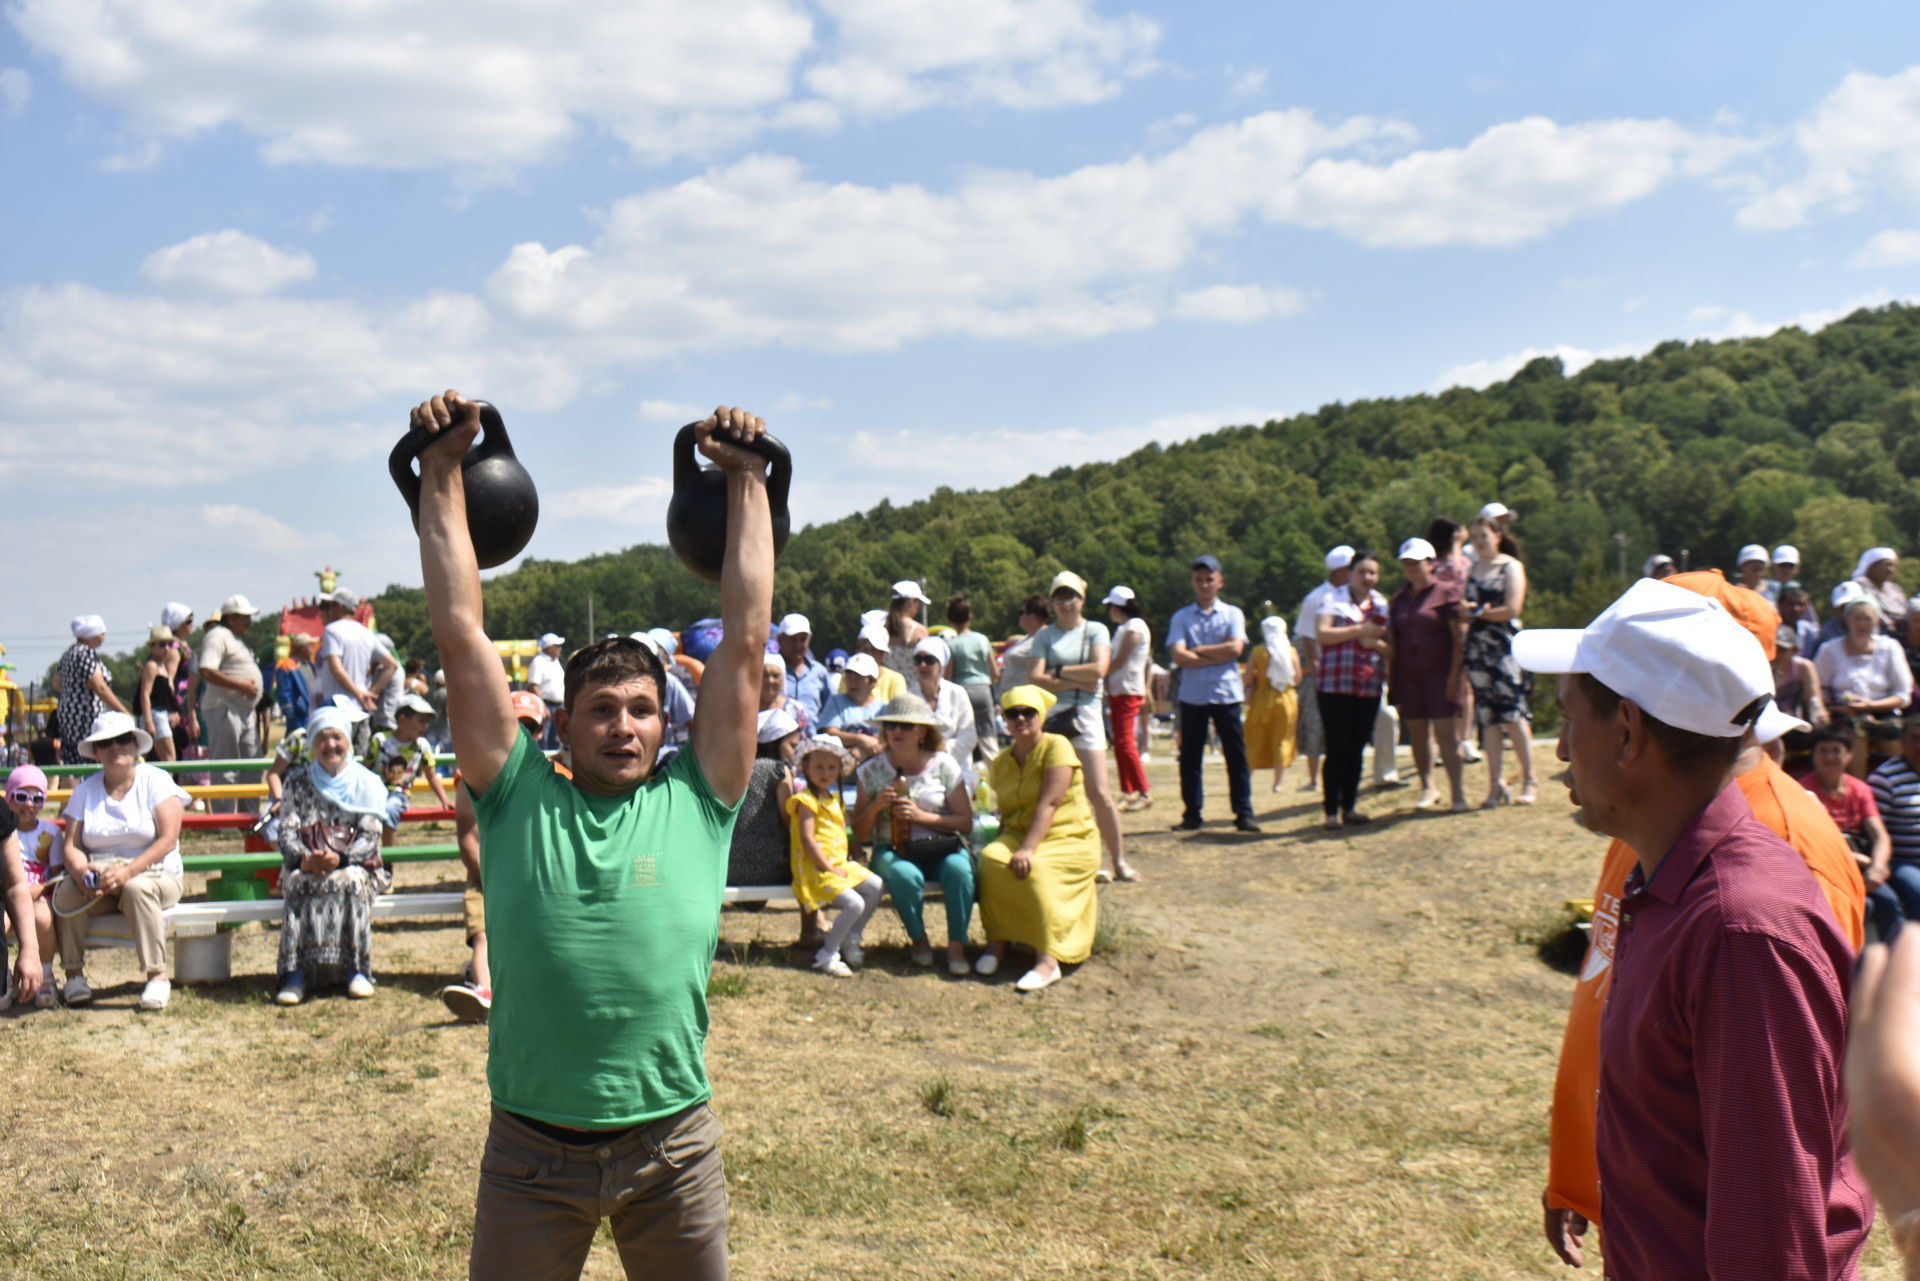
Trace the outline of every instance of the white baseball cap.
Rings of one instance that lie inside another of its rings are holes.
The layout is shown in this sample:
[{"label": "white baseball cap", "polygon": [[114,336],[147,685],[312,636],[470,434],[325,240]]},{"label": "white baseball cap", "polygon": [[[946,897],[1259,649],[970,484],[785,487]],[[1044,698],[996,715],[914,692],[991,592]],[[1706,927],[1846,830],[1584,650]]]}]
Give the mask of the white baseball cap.
[{"label": "white baseball cap", "polygon": [[1586,673],[1661,722],[1707,737],[1738,738],[1759,719],[1775,692],[1771,665],[1755,637],[1713,599],[1659,580],[1643,579],[1633,585],[1584,629],[1527,629],[1512,638],[1512,655],[1522,669],[1545,674]]},{"label": "white baseball cap", "polygon": [[884,626],[888,616],[888,611],[881,609],[874,609],[862,612],[859,619],[859,627],[863,629],[872,626]]},{"label": "white baseball cap", "polygon": [[225,599],[219,608],[219,614],[223,617],[229,615],[252,617],[260,612],[244,595],[236,594]]},{"label": "white baseball cap", "polygon": [[866,626],[861,629],[858,639],[883,651],[887,650],[890,645],[890,639],[887,631],[884,626]]},{"label": "white baseball cap", "polygon": [[565,638],[557,634],[549,632],[544,634],[539,638],[538,647],[542,650],[556,646],[564,646]]},{"label": "white baseball cap", "polygon": [[1775,549],[1771,558],[1773,564],[1800,564],[1801,558],[1798,549],[1791,545],[1783,544]]},{"label": "white baseball cap", "polygon": [[1432,544],[1424,538],[1414,537],[1406,540],[1398,550],[1397,560],[1428,560],[1435,559],[1437,554]]},{"label": "white baseball cap", "polygon": [[1830,597],[1831,607],[1836,610],[1842,609],[1854,600],[1867,599],[1867,593],[1855,579],[1848,579],[1842,581],[1833,588]]},{"label": "white baseball cap", "polygon": [[1766,564],[1770,559],[1768,551],[1764,546],[1756,544],[1750,544],[1741,548],[1737,556],[1736,565],[1743,565],[1749,561],[1759,561]]},{"label": "white baseball cap", "polygon": [[1125,605],[1134,602],[1137,594],[1129,587],[1122,585],[1112,587],[1101,603],[1111,605]]},{"label": "white baseball cap", "polygon": [[849,656],[843,669],[845,673],[862,675],[870,679],[877,679],[880,673],[879,667],[872,655],[863,652]]},{"label": "white baseball cap", "polygon": [[1513,516],[1511,509],[1496,500],[1484,505],[1478,514],[1479,518],[1491,521]]},{"label": "white baseball cap", "polygon": [[892,584],[891,595],[895,598],[915,599],[929,606],[932,602],[918,583],[912,580],[901,580]]},{"label": "white baseball cap", "polygon": [[417,693],[409,693],[402,698],[395,708],[395,712],[406,711],[429,717],[438,715],[430,702]]},{"label": "white baseball cap", "polygon": [[1355,553],[1355,549],[1348,545],[1342,544],[1333,548],[1326,553],[1324,560],[1325,567],[1329,571],[1335,571],[1349,567]]},{"label": "white baseball cap", "polygon": [[812,630],[810,622],[804,615],[797,613],[790,613],[781,620],[777,633],[782,636],[811,635]]},{"label": "white baseball cap", "polygon": [[677,653],[678,647],[678,642],[672,632],[664,628],[656,627],[648,629],[647,634],[664,655],[671,656]]}]

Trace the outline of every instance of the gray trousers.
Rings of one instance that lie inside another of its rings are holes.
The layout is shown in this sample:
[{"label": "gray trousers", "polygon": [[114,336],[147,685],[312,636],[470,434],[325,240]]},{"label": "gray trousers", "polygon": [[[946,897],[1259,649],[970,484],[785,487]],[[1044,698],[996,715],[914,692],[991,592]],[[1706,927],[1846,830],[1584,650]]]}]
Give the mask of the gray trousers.
[{"label": "gray trousers", "polygon": [[[256,723],[250,706],[244,707],[228,704],[209,706],[202,700],[200,715],[203,742],[211,758],[218,760],[259,758],[260,754]],[[256,801],[221,798],[208,802],[212,812],[254,812],[259,808]],[[215,784],[251,783],[260,781],[256,771],[215,771],[211,777]]]}]

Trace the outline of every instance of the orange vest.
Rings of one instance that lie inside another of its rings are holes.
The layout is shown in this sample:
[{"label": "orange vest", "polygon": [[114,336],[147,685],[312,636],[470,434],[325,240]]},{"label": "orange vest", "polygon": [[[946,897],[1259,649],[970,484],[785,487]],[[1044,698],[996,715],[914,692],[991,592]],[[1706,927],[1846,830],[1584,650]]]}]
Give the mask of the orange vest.
[{"label": "orange vest", "polygon": [[[1611,961],[1622,894],[1637,855],[1616,839],[1609,846],[1595,892],[1591,939],[1567,1020],[1555,1083],[1550,1130],[1550,1161],[1546,1203],[1551,1207],[1574,1210],[1598,1226],[1601,1222],[1595,1140],[1602,1012],[1611,981]],[[1842,930],[1857,952],[1864,942],[1865,885],[1851,850],[1821,803],[1765,755],[1761,765],[1736,780],[1758,820],[1788,842],[1805,859]]]}]

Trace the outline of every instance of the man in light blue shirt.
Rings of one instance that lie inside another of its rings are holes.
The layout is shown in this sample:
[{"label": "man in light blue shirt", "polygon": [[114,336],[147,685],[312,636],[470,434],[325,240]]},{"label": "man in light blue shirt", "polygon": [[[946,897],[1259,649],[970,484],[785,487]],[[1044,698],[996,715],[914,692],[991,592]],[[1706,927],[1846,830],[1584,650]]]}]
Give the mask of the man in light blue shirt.
[{"label": "man in light blue shirt", "polygon": [[1219,560],[1211,555],[1200,555],[1191,564],[1195,603],[1176,611],[1169,623],[1167,635],[1171,660],[1181,671],[1178,708],[1180,778],[1184,814],[1175,831],[1191,831],[1201,828],[1203,804],[1202,763],[1210,727],[1218,734],[1226,764],[1236,830],[1258,833],[1252,814],[1250,771],[1246,755],[1242,711],[1244,692],[1238,665],[1248,645],[1243,611],[1217,598],[1224,581]]},{"label": "man in light blue shirt", "polygon": [[808,724],[819,725],[823,706],[830,693],[830,675],[825,666],[810,654],[811,625],[805,615],[790,613],[781,620],[776,639],[780,654],[786,666],[785,696],[805,710]]}]

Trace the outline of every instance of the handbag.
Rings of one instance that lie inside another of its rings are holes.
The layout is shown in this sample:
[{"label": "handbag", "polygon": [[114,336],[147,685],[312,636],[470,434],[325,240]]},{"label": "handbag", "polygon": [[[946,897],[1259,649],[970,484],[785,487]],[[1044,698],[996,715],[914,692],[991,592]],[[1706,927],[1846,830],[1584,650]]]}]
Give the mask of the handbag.
[{"label": "handbag", "polygon": [[[1046,717],[1043,722],[1043,732],[1070,738],[1076,734],[1077,715],[1081,705],[1077,702],[1070,705],[1063,705]],[[1080,663],[1084,664],[1090,659],[1091,635],[1089,625],[1083,620],[1081,627],[1083,635],[1083,650]]]},{"label": "handbag", "polygon": [[937,875],[941,864],[947,857],[966,848],[962,839],[957,833],[938,833],[933,835],[913,838],[905,842],[895,853],[905,859],[927,876]]}]

